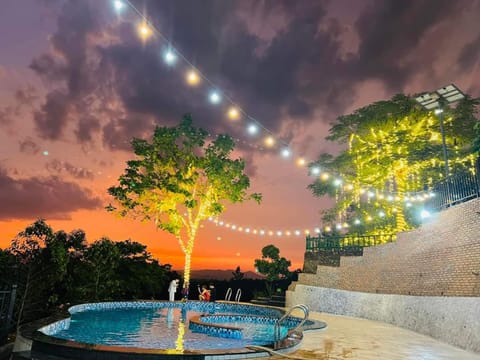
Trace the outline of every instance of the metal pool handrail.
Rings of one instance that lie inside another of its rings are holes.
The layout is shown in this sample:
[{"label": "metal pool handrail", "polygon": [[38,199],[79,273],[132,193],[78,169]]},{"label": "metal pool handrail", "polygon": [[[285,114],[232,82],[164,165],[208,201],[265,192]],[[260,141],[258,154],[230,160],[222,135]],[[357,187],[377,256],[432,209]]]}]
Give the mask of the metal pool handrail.
[{"label": "metal pool handrail", "polygon": [[242,293],[242,290],[239,288],[236,293],[235,300],[237,303],[240,302],[241,297]]},{"label": "metal pool handrail", "polygon": [[230,301],[230,300],[232,293],[232,288],[228,288],[228,289],[225,296],[225,301]]},{"label": "metal pool handrail", "polygon": [[282,323],[286,320],[295,309],[299,309],[303,311],[304,315],[303,319],[300,322],[292,331],[295,331],[299,329],[308,319],[309,315],[309,309],[307,305],[302,304],[298,304],[290,308],[287,313],[286,313],[275,323],[274,330],[274,337],[275,341],[281,340],[280,339],[281,334],[280,329],[280,327]]}]

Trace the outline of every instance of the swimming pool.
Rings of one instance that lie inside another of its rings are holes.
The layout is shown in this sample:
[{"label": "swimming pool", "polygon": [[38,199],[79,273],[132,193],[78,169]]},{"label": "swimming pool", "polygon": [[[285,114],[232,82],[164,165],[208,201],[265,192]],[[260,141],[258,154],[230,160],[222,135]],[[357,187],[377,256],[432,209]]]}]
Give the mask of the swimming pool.
[{"label": "swimming pool", "polygon": [[[289,317],[280,330],[282,341],[275,341],[273,328],[276,322],[285,312],[277,308],[225,302],[211,303],[193,301],[183,302],[141,301],[143,302],[114,302],[76,305],[69,309],[71,317],[52,323],[39,329],[34,339],[31,353],[38,359],[49,358],[44,355],[53,353],[60,358],[79,359],[93,358],[92,350],[96,359],[114,358],[113,354],[122,353],[122,358],[139,358],[141,353],[150,359],[176,358],[201,359],[229,355],[229,358],[242,358],[267,355],[267,353],[247,347],[253,345],[261,345],[285,351],[299,344],[302,334],[289,334],[289,330],[297,326],[301,319]],[[326,324],[316,324],[319,329]]]}]

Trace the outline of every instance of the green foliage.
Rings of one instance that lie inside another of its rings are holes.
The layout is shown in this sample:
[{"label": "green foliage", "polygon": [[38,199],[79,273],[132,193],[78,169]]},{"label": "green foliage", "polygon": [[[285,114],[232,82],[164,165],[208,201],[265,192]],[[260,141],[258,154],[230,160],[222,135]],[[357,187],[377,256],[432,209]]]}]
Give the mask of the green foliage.
[{"label": "green foliage", "polygon": [[86,242],[86,235],[81,229],[67,233],[61,230],[56,232],[41,219],[20,232],[12,241],[11,247],[0,252],[0,272],[1,280],[10,284],[18,283],[16,316],[19,323],[27,322],[48,315],[61,304],[108,300],[148,299],[159,298],[166,288],[171,274],[169,265],[161,265],[146,251],[146,246],[131,240],[114,242],[107,238],[100,239],[89,246]]},{"label": "green foliage", "polygon": [[262,248],[262,259],[255,259],[254,265],[258,272],[266,276],[267,286],[267,291],[270,297],[272,295],[273,291],[274,282],[278,280],[288,278],[291,274],[288,269],[292,263],[284,257],[280,257],[280,250],[275,246],[271,244],[266,246]]},{"label": "green foliage", "polygon": [[229,135],[220,135],[213,142],[206,143],[207,134],[205,130],[193,127],[191,116],[187,114],[177,127],[156,127],[152,140],[133,139],[131,144],[137,159],[128,161],[124,174],[119,177],[119,185],[110,187],[108,191],[119,206],[109,205],[106,210],[118,213],[121,217],[130,216],[146,221],[154,221],[157,227],[174,235],[186,256],[185,271],[185,282],[188,282],[190,262],[197,230],[201,222],[209,217],[218,215],[224,211],[226,201],[236,203],[251,199],[260,202],[261,194],[247,194],[250,184],[248,176],[244,172],[245,165],[243,159],[229,159],[234,147],[234,140]]},{"label": "green foliage", "polygon": [[[329,224],[341,222],[353,223],[354,219],[362,219],[362,224],[349,229],[358,233],[391,232],[416,226],[418,207],[406,209],[403,201],[394,201],[378,195],[393,193],[413,193],[422,191],[444,178],[444,161],[439,118],[431,112],[426,112],[410,97],[403,95],[397,95],[387,101],[379,101],[359,109],[348,115],[340,116],[330,129],[327,139],[346,145],[345,149],[335,156],[331,154],[322,154],[310,167],[319,167],[321,171],[340,176],[350,187],[339,185],[320,177],[308,186],[314,195],[336,197],[335,207],[323,212],[323,222]],[[475,116],[480,100],[467,97],[454,108],[444,108],[444,125],[451,173],[473,169],[475,158],[471,152],[480,150],[480,133]],[[361,192],[367,187],[376,193],[372,200]],[[385,213],[385,217],[378,217],[379,212]],[[473,130],[476,125],[477,135]],[[373,219],[367,221],[371,214]]]}]

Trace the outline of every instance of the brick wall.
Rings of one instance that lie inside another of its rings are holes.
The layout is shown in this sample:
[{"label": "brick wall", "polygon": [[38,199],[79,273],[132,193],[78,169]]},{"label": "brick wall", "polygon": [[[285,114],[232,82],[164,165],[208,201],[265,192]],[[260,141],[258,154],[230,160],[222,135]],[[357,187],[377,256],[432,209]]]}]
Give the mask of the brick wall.
[{"label": "brick wall", "polygon": [[413,231],[399,234],[396,242],[375,247],[365,248],[362,257],[340,257],[340,267],[318,266],[315,274],[300,273],[298,283],[300,284],[362,292],[428,296],[480,296],[480,198],[443,211],[439,213],[426,224]]}]

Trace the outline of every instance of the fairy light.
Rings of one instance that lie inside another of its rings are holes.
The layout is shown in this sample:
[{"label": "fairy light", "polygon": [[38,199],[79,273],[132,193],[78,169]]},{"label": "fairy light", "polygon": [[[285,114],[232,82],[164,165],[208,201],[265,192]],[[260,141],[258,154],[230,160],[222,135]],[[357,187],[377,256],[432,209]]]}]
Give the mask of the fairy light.
[{"label": "fairy light", "polygon": [[144,22],[140,24],[138,28],[138,33],[142,40],[146,40],[152,35],[152,31],[148,25],[146,25],[148,24]]},{"label": "fairy light", "polygon": [[115,0],[113,3],[114,7],[116,11],[122,11],[124,9],[125,5],[122,1],[118,0]]},{"label": "fairy light", "polygon": [[240,114],[239,110],[235,107],[231,107],[228,112],[228,115],[229,119],[234,120],[238,120],[240,115]]},{"label": "fairy light", "polygon": [[287,158],[290,157],[291,153],[291,152],[288,148],[284,148],[283,150],[282,148],[281,154],[283,158]]},{"label": "fairy light", "polygon": [[302,167],[306,165],[306,160],[303,158],[298,158],[296,162],[298,166]]},{"label": "fairy light", "polygon": [[254,135],[258,133],[258,126],[254,124],[250,124],[247,128],[247,132],[251,135]]},{"label": "fairy light", "polygon": [[200,78],[198,74],[195,70],[189,70],[186,76],[186,80],[189,85],[194,86],[198,85],[200,81]]},{"label": "fairy light", "polygon": [[327,173],[323,173],[320,177],[321,180],[325,181],[329,179],[330,175]]},{"label": "fairy light", "polygon": [[275,139],[271,136],[267,136],[264,141],[265,145],[269,147],[270,147],[274,146],[275,142]]},{"label": "fairy light", "polygon": [[209,95],[209,99],[212,104],[216,104],[220,103],[221,99],[221,98],[220,94],[216,91],[212,91]]},{"label": "fairy light", "polygon": [[169,65],[174,65],[177,59],[177,58],[176,54],[172,51],[171,50],[167,50],[164,54],[164,56],[163,57],[165,62]]},{"label": "fairy light", "polygon": [[[222,100],[222,95],[232,106],[227,113],[229,119],[234,120],[239,119],[241,114],[257,123],[257,124],[252,123],[247,126],[247,132],[251,135],[256,135],[259,131],[259,126],[268,133],[272,133],[270,131],[247,114],[241,109],[236,108],[232,99],[222,93],[221,89],[219,88],[203,74],[199,73],[194,65],[182,54],[175,49],[170,49],[164,53],[163,58],[166,64],[173,66],[180,57],[191,69],[186,74],[186,82],[192,86],[198,85],[201,79],[205,80],[210,86],[219,91],[212,91],[208,96],[209,101],[213,104],[219,104]],[[114,0],[112,3],[116,11],[121,11],[128,5],[140,17],[142,22],[138,27],[139,35],[144,41],[154,34],[168,43],[171,41],[161,33],[146,16],[128,1]],[[400,201],[401,197],[397,196],[393,198],[391,195],[377,193],[379,200],[387,199],[389,201]],[[273,147],[277,141],[273,136],[269,136],[264,139],[266,147]],[[292,157],[291,149],[285,148],[280,151],[280,155],[285,158]],[[416,201],[424,201],[433,195],[425,193],[416,196]],[[296,164],[302,167],[306,165],[306,159],[297,157]],[[310,169],[310,175],[320,175],[320,169],[317,167]],[[344,181],[338,178],[332,183],[336,186],[340,186]],[[342,189],[353,190],[355,187],[351,184],[346,184]],[[326,173],[320,178],[325,181],[329,178],[329,174]],[[376,195],[369,190],[368,197],[371,198]],[[359,188],[360,194],[363,194],[366,190]],[[278,138],[278,142],[284,145],[282,140]],[[331,175],[335,178],[335,173]]]}]

